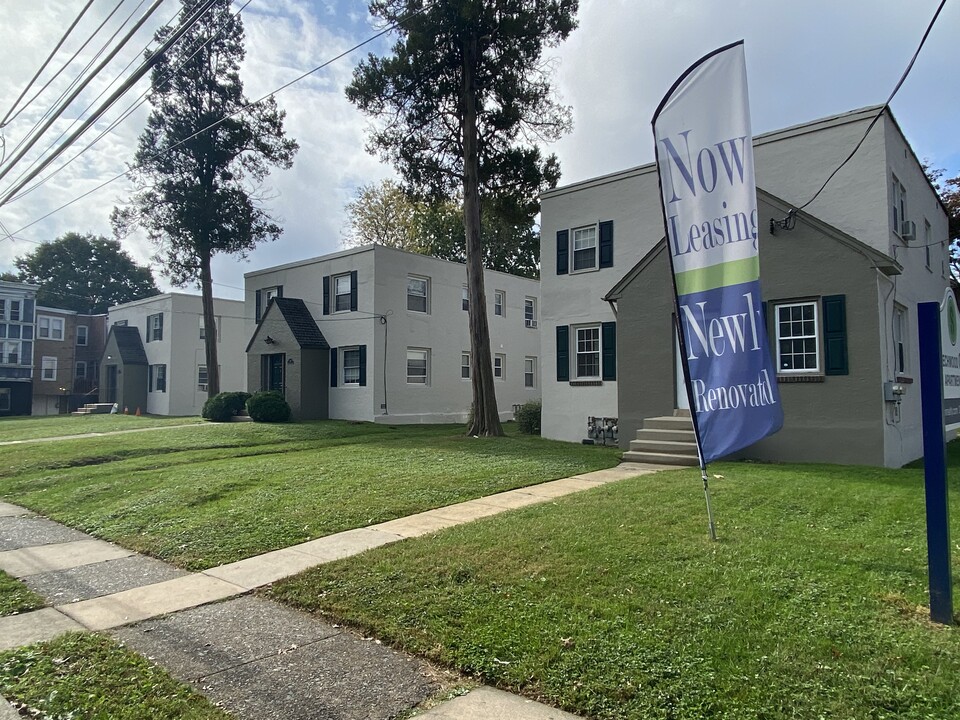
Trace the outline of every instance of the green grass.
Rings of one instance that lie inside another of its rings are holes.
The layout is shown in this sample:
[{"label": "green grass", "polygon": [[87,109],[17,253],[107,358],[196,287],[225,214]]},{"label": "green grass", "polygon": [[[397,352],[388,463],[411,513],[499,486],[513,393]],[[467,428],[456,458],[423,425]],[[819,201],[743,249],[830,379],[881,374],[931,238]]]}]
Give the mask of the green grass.
[{"label": "green grass", "polygon": [[82,530],[192,570],[203,569],[347,529],[351,529],[498,492],[613,465],[619,456],[613,448],[585,447],[512,433],[504,439],[465,438],[461,426],[390,426],[330,421],[283,425],[232,424],[60,441],[52,453],[48,444],[6,446],[0,450],[0,497]]},{"label": "green grass", "polygon": [[98,414],[98,415],[77,416],[69,415],[47,416],[15,417],[0,418],[0,442],[4,442],[107,432],[174,425],[197,424],[205,421],[198,417],[171,417]]},{"label": "green grass", "polygon": [[29,589],[26,585],[0,570],[0,617],[30,611],[44,607],[45,603],[43,598]]},{"label": "green grass", "polygon": [[[800,465],[780,466],[741,463],[712,465],[714,505],[721,541],[708,540],[699,472],[683,470],[628,480],[390,546],[313,570],[272,587],[273,598],[362,628],[389,643],[495,684],[594,718],[764,718],[960,718],[960,630],[928,622],[924,507],[922,471]],[[960,536],[960,485],[956,468],[951,479],[954,538]],[[960,553],[954,548],[954,574],[960,579]]]},{"label": "green grass", "polygon": [[120,720],[225,720],[230,717],[203,697],[142,658],[105,637],[89,634],[67,634],[53,641],[0,653],[0,692],[19,707],[23,716],[57,719],[82,718]]}]

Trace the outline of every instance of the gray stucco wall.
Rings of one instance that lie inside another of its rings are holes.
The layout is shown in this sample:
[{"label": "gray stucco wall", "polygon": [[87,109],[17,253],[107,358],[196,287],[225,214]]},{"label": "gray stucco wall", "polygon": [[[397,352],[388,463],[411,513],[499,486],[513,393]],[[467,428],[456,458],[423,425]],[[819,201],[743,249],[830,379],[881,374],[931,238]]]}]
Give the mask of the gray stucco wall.
[{"label": "gray stucco wall", "polygon": [[[760,244],[762,296],[769,308],[768,327],[772,324],[773,303],[839,294],[846,295],[848,375],[820,377],[820,382],[778,383],[786,419],[782,431],[743,451],[741,457],[788,462],[821,462],[884,465],[884,406],[882,388],[878,294],[878,272],[868,258],[800,220],[794,230],[771,237],[767,231],[772,206],[760,200]],[[673,294],[666,252],[661,252],[625,290],[618,304],[620,441],[625,450],[645,417],[672,414],[675,404],[675,356],[672,326]]]}]

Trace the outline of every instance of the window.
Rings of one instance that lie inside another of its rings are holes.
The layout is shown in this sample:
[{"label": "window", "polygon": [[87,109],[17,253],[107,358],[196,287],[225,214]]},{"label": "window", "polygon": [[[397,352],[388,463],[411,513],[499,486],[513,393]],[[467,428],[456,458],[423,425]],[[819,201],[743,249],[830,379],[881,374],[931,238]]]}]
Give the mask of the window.
[{"label": "window", "polygon": [[816,301],[781,305],[776,308],[777,365],[779,373],[815,372],[819,371],[819,355]]},{"label": "window", "polygon": [[471,376],[471,366],[470,353],[464,352],[461,356],[461,378],[465,380],[469,380]]},{"label": "window", "polygon": [[894,357],[895,371],[898,374],[904,374],[908,368],[907,360],[906,339],[908,338],[907,329],[907,308],[895,304],[893,318],[893,334],[895,358]]},{"label": "window", "polygon": [[274,287],[264,288],[262,291],[263,305],[264,311],[272,298],[282,297],[282,291],[280,286],[275,286]]},{"label": "window", "polygon": [[537,318],[536,299],[532,297],[526,297],[524,305],[524,323],[526,328],[537,328]]},{"label": "window", "polygon": [[597,228],[594,224],[593,226],[578,228],[573,230],[573,271],[587,270],[597,268],[596,258],[597,240]]},{"label": "window", "polygon": [[335,312],[343,312],[351,310],[351,274],[345,274],[343,275],[335,276],[334,280],[335,294]]},{"label": "window", "polygon": [[8,388],[0,388],[0,411],[7,411],[11,410],[11,390]]},{"label": "window", "polygon": [[78,380],[82,380],[86,379],[87,375],[87,366],[85,361],[77,361],[75,365],[75,378]]},{"label": "window", "polygon": [[45,381],[55,381],[57,378],[57,357],[43,356],[41,359],[41,378]]},{"label": "window", "polygon": [[469,311],[469,297],[468,288],[465,284],[462,288],[461,306],[463,311]]},{"label": "window", "polygon": [[924,245],[926,266],[928,270],[931,270],[931,259],[932,251],[931,246],[933,245],[932,232],[932,228],[929,221],[924,220]]},{"label": "window", "polygon": [[15,324],[12,324],[7,327],[8,338],[13,339],[21,339],[21,331],[26,329],[30,326],[23,326]]},{"label": "window", "polygon": [[524,387],[529,388],[536,388],[536,371],[537,361],[536,357],[526,357],[524,361]]},{"label": "window", "polygon": [[429,350],[425,349],[408,348],[407,353],[407,384],[414,384],[429,385]]},{"label": "window", "polygon": [[38,316],[37,321],[37,327],[38,337],[42,339],[58,340],[62,340],[64,335],[64,322],[63,318],[59,318],[47,316]]},{"label": "window", "polygon": [[903,223],[906,219],[906,191],[904,187],[894,175],[892,178],[892,195],[893,227],[894,231],[897,235],[901,235]]},{"label": "window", "polygon": [[0,299],[0,321],[5,320],[6,304],[6,299]]},{"label": "window", "polygon": [[359,385],[360,381],[360,350],[357,346],[350,348],[344,348],[342,352],[342,381],[344,385]]},{"label": "window", "polygon": [[166,392],[166,364],[149,365],[149,392]]},{"label": "window", "polygon": [[414,312],[429,313],[429,279],[413,276],[408,276],[407,281],[407,309]]},{"label": "window", "polygon": [[9,321],[14,322],[19,322],[21,318],[21,302],[18,300],[11,300],[10,303],[9,317]]},{"label": "window", "polygon": [[[199,339],[203,340],[206,338],[205,319],[202,314],[199,318]],[[217,315],[214,319],[216,340],[219,343],[221,339],[221,318]]]},{"label": "window", "polygon": [[128,321],[125,319],[123,320],[119,320],[114,322],[115,327],[116,326],[125,327],[128,325]]},{"label": "window", "polygon": [[577,379],[600,377],[600,326],[590,326],[577,328],[576,335],[576,375]]},{"label": "window", "polygon": [[493,369],[495,379],[503,380],[505,376],[505,369],[506,359],[504,354],[495,354],[494,358]]},{"label": "window", "polygon": [[504,316],[505,306],[505,292],[501,290],[495,290],[494,295],[494,314],[497,316]]},{"label": "window", "polygon": [[20,360],[20,342],[6,342],[3,346],[3,359],[8,364],[19,364]]},{"label": "window", "polygon": [[208,388],[208,374],[206,365],[200,364],[202,365],[198,365],[197,376],[197,391],[206,392]]},{"label": "window", "polygon": [[76,346],[87,346],[88,342],[88,326],[84,325],[78,325],[76,335]]},{"label": "window", "polygon": [[163,316],[162,312],[157,314],[149,315],[147,318],[147,342],[158,341],[162,341],[163,337]]}]

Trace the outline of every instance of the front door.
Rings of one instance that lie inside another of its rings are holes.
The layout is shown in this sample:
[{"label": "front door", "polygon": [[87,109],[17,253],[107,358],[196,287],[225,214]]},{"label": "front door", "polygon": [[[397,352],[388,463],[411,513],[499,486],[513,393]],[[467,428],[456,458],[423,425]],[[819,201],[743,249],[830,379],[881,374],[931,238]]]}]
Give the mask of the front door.
[{"label": "front door", "polygon": [[106,379],[105,396],[102,402],[108,402],[112,403],[117,402],[117,387],[118,369],[116,365],[108,365],[106,368]]},{"label": "front door", "polygon": [[277,354],[262,355],[262,380],[261,385],[264,390],[275,391],[285,394],[285,379],[284,375],[285,371],[286,358],[285,353],[275,353]]}]

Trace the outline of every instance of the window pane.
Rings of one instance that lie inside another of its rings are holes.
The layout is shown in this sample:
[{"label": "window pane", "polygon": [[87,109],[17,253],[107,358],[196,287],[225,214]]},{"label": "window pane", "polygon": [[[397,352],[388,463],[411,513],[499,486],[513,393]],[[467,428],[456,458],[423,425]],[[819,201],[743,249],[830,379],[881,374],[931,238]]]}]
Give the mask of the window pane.
[{"label": "window pane", "polygon": [[360,377],[360,354],[359,349],[354,348],[343,350],[343,380],[344,384],[358,384]]},{"label": "window pane", "polygon": [[470,357],[469,353],[463,353],[461,359],[461,379],[470,379]]}]

